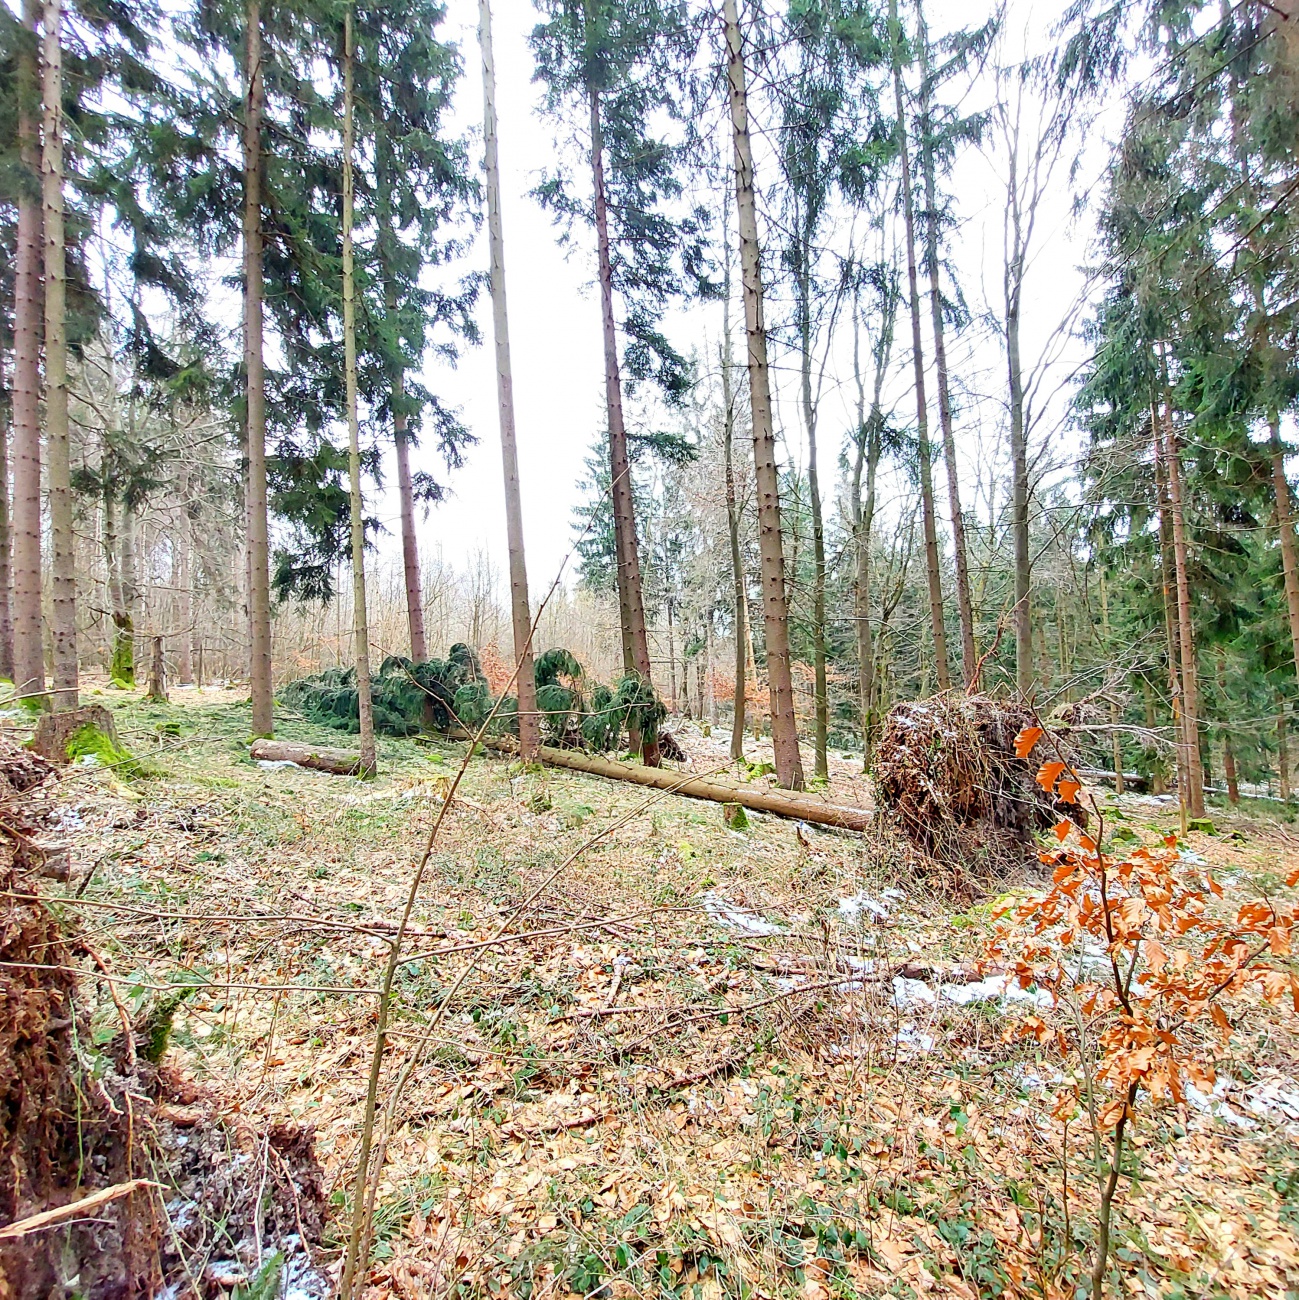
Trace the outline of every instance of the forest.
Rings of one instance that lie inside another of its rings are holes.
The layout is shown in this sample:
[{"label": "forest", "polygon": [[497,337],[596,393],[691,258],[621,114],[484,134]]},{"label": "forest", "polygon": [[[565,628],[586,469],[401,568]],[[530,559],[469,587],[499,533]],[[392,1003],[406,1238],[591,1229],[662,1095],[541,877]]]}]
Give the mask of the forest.
[{"label": "forest", "polygon": [[1289,746],[1299,699],[1299,557],[1291,479],[1299,453],[1299,15],[1297,0],[987,0],[404,0],[6,0],[0,7],[0,1167],[0,1300],[487,1300],[854,1300],[858,1297],[1275,1297],[1299,1295],[1299,803]]}]

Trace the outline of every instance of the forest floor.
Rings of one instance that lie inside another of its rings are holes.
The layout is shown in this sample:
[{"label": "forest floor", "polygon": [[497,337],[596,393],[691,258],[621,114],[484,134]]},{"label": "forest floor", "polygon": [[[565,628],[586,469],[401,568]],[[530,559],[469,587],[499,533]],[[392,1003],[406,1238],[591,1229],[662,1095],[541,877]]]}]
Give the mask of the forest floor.
[{"label": "forest floor", "polygon": [[[474,757],[434,844],[397,975],[378,1131],[389,1130],[367,1296],[669,1296],[1074,1296],[1088,1269],[1098,1193],[1088,1132],[1053,1119],[1047,1097],[1059,1064],[1033,1041],[1008,1036],[1024,1007],[978,971],[997,901],[1042,886],[1034,869],[974,900],[949,897],[936,877],[914,878],[887,836],[836,834],[757,814],[743,833],[726,828],[720,807],[569,772],[533,772],[488,755]],[[393,928],[465,746],[379,739],[381,774],[371,783],[250,761],[247,704],[232,692],[176,690],[167,706],[106,689],[85,697],[113,708],[123,740],[147,766],[143,776],[73,766],[55,789],[71,880],[42,886],[51,906],[75,920],[115,977],[118,996],[133,1014],[184,987],[165,1060],[168,1076],[264,1133],[286,1123],[310,1126],[325,1176],[334,1246],[345,1240],[380,986]],[[1112,1285],[1129,1295],[1294,1297],[1299,1291],[1299,1052],[1292,1017],[1258,1014],[1221,1064],[1217,1095],[1142,1121],[1121,1195]],[[1182,841],[1242,895],[1299,864],[1299,831],[1262,804],[1249,815],[1214,809],[1215,830]],[[205,1290],[248,1283],[270,1244],[236,1239],[217,1222],[191,1272]],[[1151,844],[1175,826],[1175,809],[1149,800],[1108,796],[1111,820]],[[725,764],[725,741],[686,724],[678,730],[697,767]],[[350,740],[282,714],[277,734],[336,746]],[[101,1042],[113,1034],[121,1010],[88,977]],[[839,758],[831,796],[846,803],[865,796],[850,760]],[[170,1192],[169,1214],[189,1212]]]}]

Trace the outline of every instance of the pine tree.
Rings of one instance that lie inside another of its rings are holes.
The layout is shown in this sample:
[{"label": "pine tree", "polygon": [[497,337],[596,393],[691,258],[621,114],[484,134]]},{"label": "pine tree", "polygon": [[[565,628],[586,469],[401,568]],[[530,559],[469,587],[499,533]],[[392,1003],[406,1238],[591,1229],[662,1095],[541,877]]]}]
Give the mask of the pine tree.
[{"label": "pine tree", "polygon": [[784,556],[780,516],[780,487],[776,464],[755,189],[755,177],[749,122],[744,46],[736,0],[724,0],[723,28],[726,51],[728,91],[733,140],[737,214],[748,354],[749,393],[757,493],[762,586],[773,747],[778,783],[789,789],[803,789],[804,777],[794,708]]}]

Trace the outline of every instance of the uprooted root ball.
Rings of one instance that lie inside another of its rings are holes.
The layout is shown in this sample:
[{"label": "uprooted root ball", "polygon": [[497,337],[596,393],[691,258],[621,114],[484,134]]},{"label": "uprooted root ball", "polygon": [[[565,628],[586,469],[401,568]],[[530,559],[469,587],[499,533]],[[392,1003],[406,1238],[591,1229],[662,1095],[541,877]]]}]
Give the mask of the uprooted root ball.
[{"label": "uprooted root ball", "polygon": [[1024,729],[1036,725],[1036,717],[1025,707],[984,697],[954,693],[919,702],[900,702],[889,711],[876,752],[875,786],[878,799],[913,846],[939,861],[977,870],[981,864],[991,871],[1020,865],[1032,850],[1035,834],[1077,810],[1064,810],[1036,782],[1043,742],[1024,760],[1015,755],[1015,737]]}]

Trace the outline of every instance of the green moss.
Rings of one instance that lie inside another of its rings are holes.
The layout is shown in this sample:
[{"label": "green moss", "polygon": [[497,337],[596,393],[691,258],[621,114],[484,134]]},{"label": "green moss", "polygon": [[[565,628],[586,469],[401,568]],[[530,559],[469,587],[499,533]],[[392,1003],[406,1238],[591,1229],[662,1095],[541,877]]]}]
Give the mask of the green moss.
[{"label": "green moss", "polygon": [[113,769],[116,774],[127,779],[156,775],[155,770],[138,760],[127,750],[95,726],[86,724],[73,733],[67,741],[66,752],[70,762],[90,756],[94,758],[100,766]]},{"label": "green moss", "polygon": [[135,673],[133,636],[130,627],[118,629],[114,639],[113,651],[109,667],[110,682],[116,689],[134,689],[136,684]]}]

